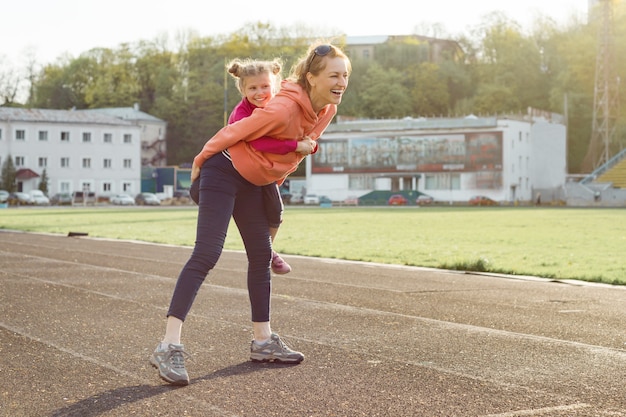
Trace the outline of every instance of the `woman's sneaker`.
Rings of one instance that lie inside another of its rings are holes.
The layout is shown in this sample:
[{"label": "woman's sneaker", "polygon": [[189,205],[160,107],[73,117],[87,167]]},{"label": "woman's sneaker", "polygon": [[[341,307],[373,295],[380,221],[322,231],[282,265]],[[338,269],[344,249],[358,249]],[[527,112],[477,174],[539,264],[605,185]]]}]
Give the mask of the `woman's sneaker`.
[{"label": "woman's sneaker", "polygon": [[169,344],[167,348],[161,351],[160,343],[149,359],[152,365],[159,370],[159,374],[162,379],[174,385],[189,385],[189,377],[185,368],[184,359],[185,356],[189,356],[189,354],[184,351],[182,344]]},{"label": "woman's sneaker", "polygon": [[290,273],[291,269],[290,265],[286,262],[284,260],[279,254],[274,251],[273,252],[271,267],[272,271],[277,274],[285,274]]},{"label": "woman's sneaker", "polygon": [[259,362],[271,362],[275,361],[285,363],[298,364],[304,360],[304,355],[301,353],[290,349],[280,338],[277,334],[273,333],[271,336],[270,340],[262,344],[258,344],[252,340],[251,347],[251,353],[250,357],[252,361]]}]

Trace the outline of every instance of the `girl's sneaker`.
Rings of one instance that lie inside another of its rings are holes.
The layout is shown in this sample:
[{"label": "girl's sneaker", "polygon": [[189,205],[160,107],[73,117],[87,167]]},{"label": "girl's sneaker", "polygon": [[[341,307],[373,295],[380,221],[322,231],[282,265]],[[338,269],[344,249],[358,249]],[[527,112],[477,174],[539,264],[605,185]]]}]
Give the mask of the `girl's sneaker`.
[{"label": "girl's sneaker", "polygon": [[279,254],[274,251],[273,252],[271,267],[272,271],[277,274],[285,274],[290,273],[291,269],[290,265],[286,262],[284,260]]}]

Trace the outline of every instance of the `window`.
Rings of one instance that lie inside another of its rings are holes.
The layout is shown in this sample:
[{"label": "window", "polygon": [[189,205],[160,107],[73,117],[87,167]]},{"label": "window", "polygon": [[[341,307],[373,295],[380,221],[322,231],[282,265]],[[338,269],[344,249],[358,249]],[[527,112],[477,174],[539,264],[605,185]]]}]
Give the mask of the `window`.
[{"label": "window", "polygon": [[15,166],[20,167],[25,166],[25,157],[23,156],[16,156],[15,159]]},{"label": "window", "polygon": [[38,133],[38,137],[39,141],[47,141],[48,139],[48,131],[39,131]]},{"label": "window", "polygon": [[0,129],[0,141],[2,138],[2,129]]},{"label": "window", "polygon": [[450,173],[442,173],[440,174],[425,174],[425,189],[430,190],[461,190],[460,174]]},{"label": "window", "polygon": [[373,189],[375,185],[374,183],[374,179],[372,176],[364,175],[349,175],[349,190]]},{"label": "window", "polygon": [[25,141],[26,137],[26,135],[25,130],[19,129],[15,131],[15,139],[21,141]]},{"label": "window", "polygon": [[103,142],[106,143],[112,143],[112,134],[110,133],[104,133],[103,138]]},{"label": "window", "polygon": [[90,143],[91,141],[91,133],[89,132],[83,132],[82,137],[83,144],[84,143]]},{"label": "window", "polygon": [[62,157],[60,160],[60,166],[63,168],[69,168],[70,166],[70,161],[69,157]]},{"label": "window", "polygon": [[59,191],[64,193],[68,193],[71,192],[71,182],[66,181],[63,181],[59,182]]},{"label": "window", "polygon": [[124,182],[126,183],[123,183],[123,192],[131,192],[132,188],[132,184],[128,182]]},{"label": "window", "polygon": [[85,168],[91,168],[91,159],[89,158],[83,158],[82,161],[82,167]]},{"label": "window", "polygon": [[62,132],[61,133],[61,141],[64,142],[69,142],[70,138],[70,132],[64,131]]},{"label": "window", "polygon": [[112,188],[112,187],[111,183],[108,182],[104,182],[102,185],[102,190],[104,193],[108,193],[111,192]]},{"label": "window", "polygon": [[128,143],[132,143],[132,135],[130,134],[124,134],[123,139],[123,143],[130,144]]},{"label": "window", "polygon": [[106,159],[103,159],[103,168],[112,168],[112,160],[108,158],[104,158]]},{"label": "window", "polygon": [[38,167],[43,168],[47,167],[47,158],[45,157],[39,157],[38,160]]},{"label": "window", "polygon": [[131,165],[131,159],[124,159],[123,162],[123,167],[125,168],[129,168],[133,167]]}]

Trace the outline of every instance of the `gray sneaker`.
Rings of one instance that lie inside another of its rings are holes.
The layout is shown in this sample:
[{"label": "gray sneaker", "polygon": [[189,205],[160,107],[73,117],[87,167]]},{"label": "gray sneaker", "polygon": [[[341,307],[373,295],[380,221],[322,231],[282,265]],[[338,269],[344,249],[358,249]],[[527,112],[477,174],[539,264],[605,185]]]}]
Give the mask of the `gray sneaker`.
[{"label": "gray sneaker", "polygon": [[251,344],[251,351],[250,360],[257,362],[270,362],[274,361],[286,363],[298,364],[304,360],[304,355],[300,352],[295,351],[289,348],[280,338],[277,334],[273,333],[269,341],[261,345],[258,344],[253,341]]},{"label": "gray sneaker", "polygon": [[150,361],[153,366],[159,370],[159,374],[162,379],[174,385],[189,385],[189,377],[184,365],[184,356],[188,356],[190,355],[183,350],[183,345],[169,344],[167,350],[159,350],[159,345],[157,348],[151,355]]}]

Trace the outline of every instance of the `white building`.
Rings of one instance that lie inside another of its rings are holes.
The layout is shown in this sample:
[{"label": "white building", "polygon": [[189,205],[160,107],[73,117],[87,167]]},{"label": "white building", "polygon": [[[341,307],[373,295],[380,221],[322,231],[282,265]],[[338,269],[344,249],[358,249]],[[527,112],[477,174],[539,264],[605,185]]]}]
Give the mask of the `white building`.
[{"label": "white building", "polygon": [[466,202],[474,195],[483,195],[501,202],[532,201],[539,192],[549,197],[564,186],[566,179],[566,128],[559,115],[531,111],[527,116],[516,119],[491,117],[481,118],[470,116],[465,118],[344,121],[330,125],[320,140],[320,150],[307,160],[306,192],[328,196],[333,201],[341,201],[350,196],[361,197],[373,191],[392,191],[415,190],[430,195],[437,201]]},{"label": "white building", "polygon": [[141,127],[141,138],[140,136],[141,150],[142,166],[161,167],[167,166],[166,151],[166,138],[167,122],[151,115],[140,110],[139,106],[137,103],[132,107],[106,108],[91,109],[83,111],[104,113],[115,117],[135,123]]},{"label": "white building", "polygon": [[18,178],[18,190],[27,192],[39,187],[39,178],[45,169],[49,180],[48,187],[50,195],[60,192],[89,191],[101,196],[124,192],[133,195],[140,192],[141,170],[141,125],[96,111],[56,110],[12,108],[0,108],[0,167],[11,156],[17,169],[26,174]]}]

